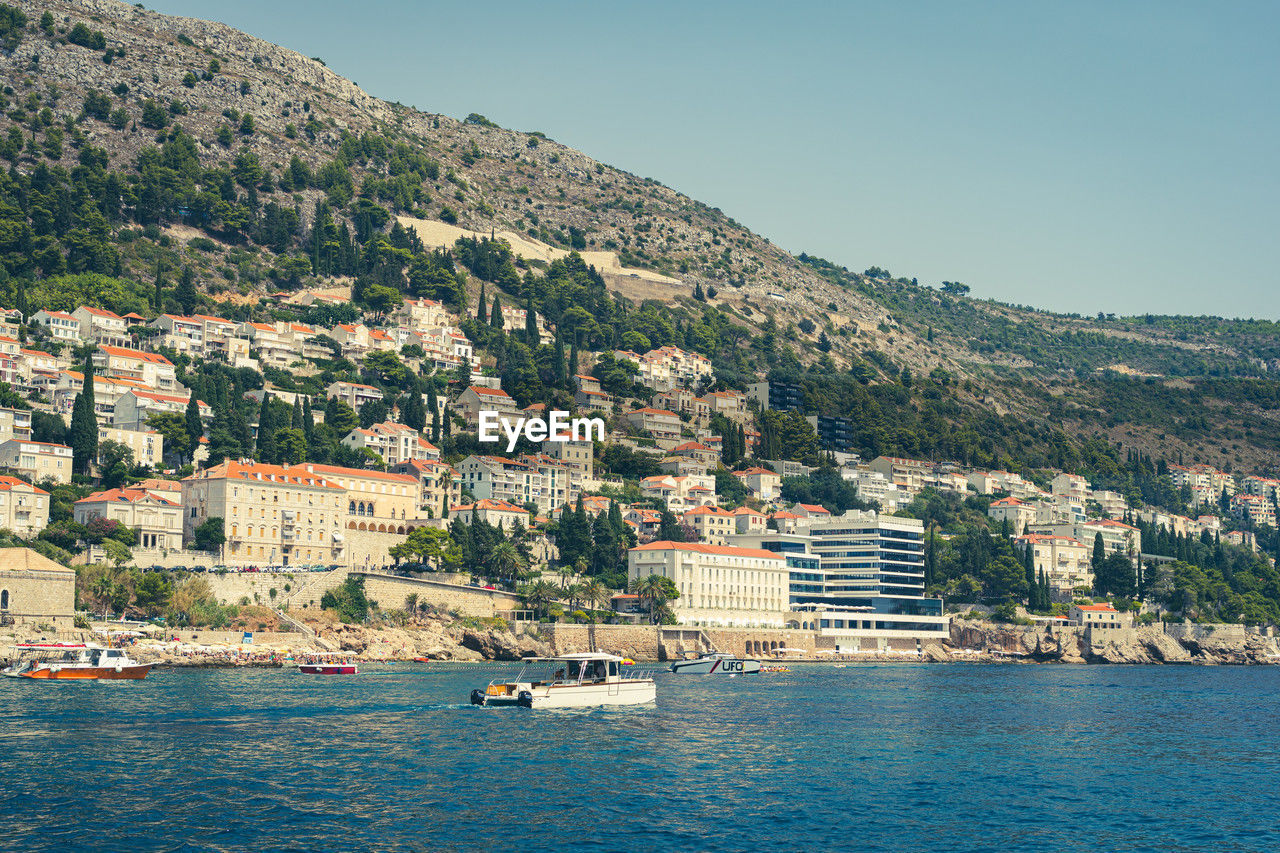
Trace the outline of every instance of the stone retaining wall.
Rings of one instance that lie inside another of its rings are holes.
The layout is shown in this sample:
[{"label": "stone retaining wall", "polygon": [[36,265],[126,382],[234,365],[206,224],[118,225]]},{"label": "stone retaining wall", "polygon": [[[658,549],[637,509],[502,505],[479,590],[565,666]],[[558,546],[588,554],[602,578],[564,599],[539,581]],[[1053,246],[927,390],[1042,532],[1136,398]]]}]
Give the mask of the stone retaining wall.
[{"label": "stone retaining wall", "polygon": [[[243,598],[248,598],[250,604],[259,604],[265,606],[280,606],[297,591],[323,573],[291,572],[207,572],[194,575],[206,579],[216,600],[223,605],[239,604]],[[274,599],[270,594],[271,588],[277,591]]]},{"label": "stone retaining wall", "polygon": [[366,596],[386,611],[403,609],[406,597],[415,593],[419,600],[452,612],[474,617],[490,617],[524,607],[519,596],[506,592],[475,587],[450,584],[437,581],[403,577],[373,572],[351,571],[350,576],[364,579]]}]

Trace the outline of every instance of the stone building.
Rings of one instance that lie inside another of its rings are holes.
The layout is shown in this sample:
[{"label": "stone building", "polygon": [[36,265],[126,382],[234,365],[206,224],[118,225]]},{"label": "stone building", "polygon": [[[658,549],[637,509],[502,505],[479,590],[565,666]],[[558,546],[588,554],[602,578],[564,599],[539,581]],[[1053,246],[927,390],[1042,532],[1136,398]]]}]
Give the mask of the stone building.
[{"label": "stone building", "polygon": [[73,628],[75,596],[75,572],[29,549],[23,548],[0,548],[0,625],[47,624],[59,629]]}]

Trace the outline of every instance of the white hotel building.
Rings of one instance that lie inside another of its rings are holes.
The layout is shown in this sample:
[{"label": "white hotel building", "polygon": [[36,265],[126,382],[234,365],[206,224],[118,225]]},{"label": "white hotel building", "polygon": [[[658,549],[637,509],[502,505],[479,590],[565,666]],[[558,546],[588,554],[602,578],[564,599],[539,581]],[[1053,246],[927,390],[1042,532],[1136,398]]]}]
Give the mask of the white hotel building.
[{"label": "white hotel building", "polygon": [[628,578],[634,580],[656,574],[673,580],[680,594],[671,604],[676,620],[682,623],[726,627],[784,627],[789,606],[788,586],[789,576],[786,561],[782,555],[760,549],[658,541],[630,549],[628,553]]}]

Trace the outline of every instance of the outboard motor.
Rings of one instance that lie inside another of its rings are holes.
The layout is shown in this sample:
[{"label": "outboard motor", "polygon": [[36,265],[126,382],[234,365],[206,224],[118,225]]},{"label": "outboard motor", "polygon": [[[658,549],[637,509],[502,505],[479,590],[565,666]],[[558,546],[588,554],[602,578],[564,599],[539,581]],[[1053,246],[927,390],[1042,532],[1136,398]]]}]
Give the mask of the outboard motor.
[{"label": "outboard motor", "polygon": [[518,694],[517,701],[517,706],[525,708],[532,708],[532,703],[533,697],[531,692],[527,691],[522,691]]},{"label": "outboard motor", "polygon": [[486,696],[484,691],[480,689],[473,689],[470,696],[470,701],[472,705],[484,706],[486,703]]}]

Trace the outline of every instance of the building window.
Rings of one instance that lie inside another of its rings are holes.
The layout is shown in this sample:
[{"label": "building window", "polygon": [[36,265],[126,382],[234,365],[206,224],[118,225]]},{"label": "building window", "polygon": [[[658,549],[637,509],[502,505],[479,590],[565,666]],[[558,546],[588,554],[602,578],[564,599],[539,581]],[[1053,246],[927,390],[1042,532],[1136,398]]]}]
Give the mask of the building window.
[{"label": "building window", "polygon": [[9,590],[2,590],[0,593],[0,611],[7,611],[9,608]]}]

